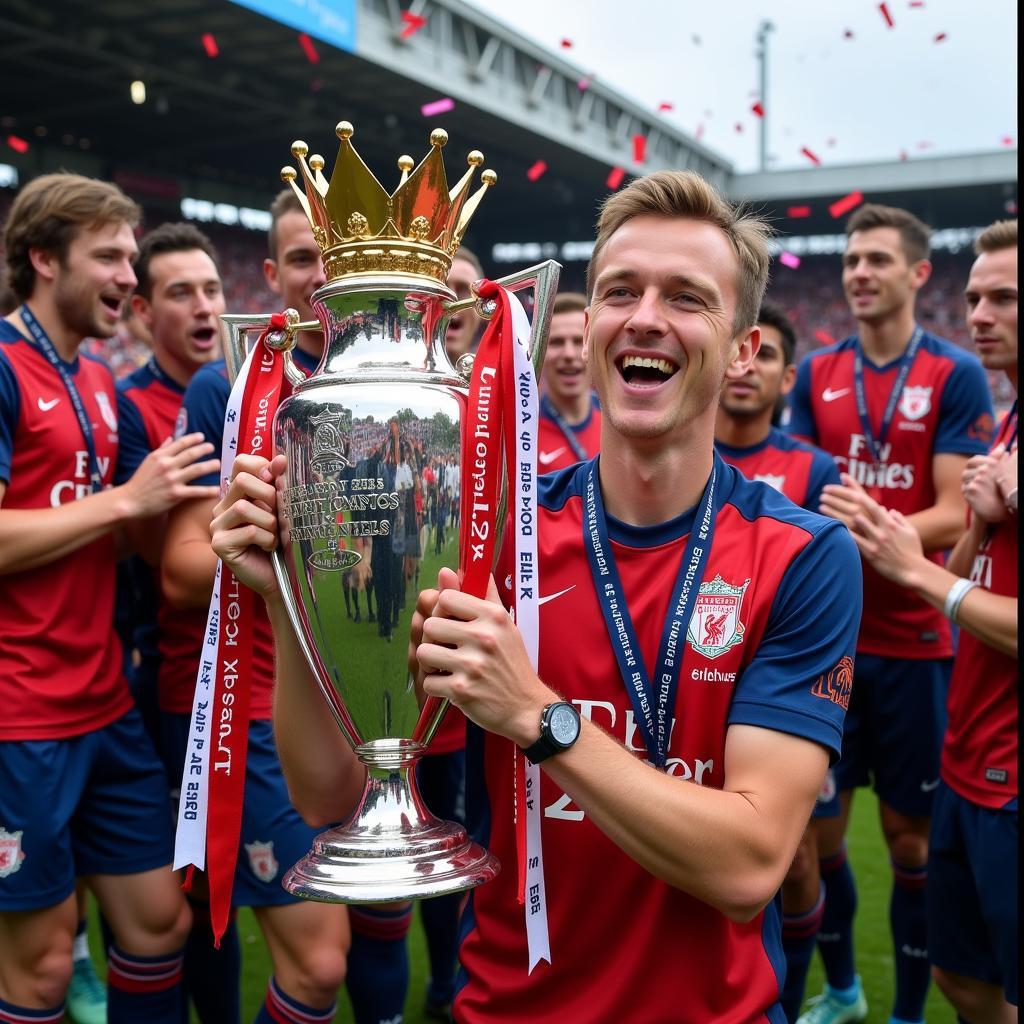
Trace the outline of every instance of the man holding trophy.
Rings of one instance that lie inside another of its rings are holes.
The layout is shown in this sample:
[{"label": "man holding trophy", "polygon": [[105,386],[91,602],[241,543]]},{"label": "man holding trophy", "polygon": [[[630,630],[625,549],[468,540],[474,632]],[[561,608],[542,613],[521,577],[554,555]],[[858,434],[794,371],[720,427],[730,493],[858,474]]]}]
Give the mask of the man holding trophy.
[{"label": "man holding trophy", "polygon": [[[409,674],[428,704],[445,697],[471,720],[467,748],[467,823],[472,839],[502,860],[500,876],[472,842],[447,857],[426,855],[426,835],[449,836],[426,822],[404,850],[392,842],[368,879],[351,866],[390,825],[372,825],[407,770],[404,757],[430,730],[373,737],[368,721],[400,717],[397,687],[373,702],[351,682],[361,653],[331,641],[329,609],[315,567],[347,560],[323,511],[344,508],[353,492],[318,474],[301,427],[302,409],[281,406],[273,459],[240,453],[212,524],[213,546],[231,572],[265,599],[277,645],[275,730],[293,801],[310,823],[351,822],[322,836],[284,884],[314,898],[354,899],[391,877],[418,878],[420,896],[477,884],[463,917],[460,986],[452,1008],[456,1021],[747,1021],[778,1009],[782,957],[777,894],[829,764],[839,753],[859,611],[859,556],[842,526],[796,508],[767,486],[746,481],[713,453],[714,423],[722,381],[743,376],[759,345],[756,318],[767,275],[766,225],[734,209],[694,173],[658,171],[605,201],[589,274],[585,355],[603,413],[600,457],[540,479],[535,496],[535,553],[522,550],[522,481],[507,479],[516,554],[507,545],[484,595],[470,585],[475,533],[492,532],[474,516],[482,492],[464,475],[462,566],[441,567],[437,589],[421,592],[409,629]],[[451,253],[462,232],[401,231],[412,210],[448,210],[394,193],[370,242],[341,196],[366,204],[370,190],[344,139],[329,187],[311,158],[307,181],[311,220],[320,228],[329,283],[312,304],[332,339],[326,361],[342,374],[356,364],[359,344],[346,313],[372,304],[395,339],[415,310],[427,323],[435,288],[423,283],[397,302],[385,297],[398,272],[369,281],[368,264],[392,245],[393,261],[429,235]],[[318,423],[373,418],[355,394],[404,349],[389,350],[378,323],[358,360],[366,383],[346,400],[323,387]],[[472,468],[489,376],[477,366],[461,436],[463,469]],[[500,287],[484,282],[482,310],[508,302]],[[527,597],[539,613],[539,647],[530,640]],[[333,440],[334,463],[357,455],[340,435]],[[408,822],[419,812],[415,792],[401,806]],[[579,981],[600,973],[601,990]],[[437,407],[422,395],[422,417]],[[521,439],[505,420],[506,439]]]}]

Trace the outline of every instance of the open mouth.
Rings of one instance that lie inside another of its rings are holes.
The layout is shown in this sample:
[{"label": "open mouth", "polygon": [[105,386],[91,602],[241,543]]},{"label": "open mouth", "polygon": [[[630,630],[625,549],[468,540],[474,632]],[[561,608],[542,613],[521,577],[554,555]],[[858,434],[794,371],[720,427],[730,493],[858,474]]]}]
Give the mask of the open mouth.
[{"label": "open mouth", "polygon": [[123,297],[115,296],[100,296],[101,302],[116,316],[120,316],[124,301]]},{"label": "open mouth", "polygon": [[191,336],[200,348],[208,348],[213,345],[216,337],[216,330],[211,326],[199,328],[193,331]]},{"label": "open mouth", "polygon": [[669,360],[662,357],[645,357],[633,355],[625,355],[616,363],[622,377],[628,386],[653,387],[663,384],[678,372],[678,366]]},{"label": "open mouth", "polygon": [[446,330],[449,333],[453,333],[459,331],[463,324],[463,317],[456,315],[449,320]]}]

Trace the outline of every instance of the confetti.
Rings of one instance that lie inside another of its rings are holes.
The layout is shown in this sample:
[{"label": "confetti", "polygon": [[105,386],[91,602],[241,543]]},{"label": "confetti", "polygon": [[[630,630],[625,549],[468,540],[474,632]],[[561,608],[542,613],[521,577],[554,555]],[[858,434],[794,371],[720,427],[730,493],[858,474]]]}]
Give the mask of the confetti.
[{"label": "confetti", "polygon": [[906,150],[900,150],[899,155],[899,161],[905,161],[909,158]]},{"label": "confetti", "polygon": [[573,44],[572,40],[567,38],[562,38],[560,41],[560,45],[563,49],[567,49],[572,48]]},{"label": "confetti", "polygon": [[939,32],[934,38],[934,42],[937,43],[941,42],[947,39],[948,37],[946,32]]},{"label": "confetti", "polygon": [[641,135],[634,135],[632,140],[633,148],[633,158],[636,163],[642,163],[646,157],[646,145],[647,141],[645,136]]},{"label": "confetti", "polygon": [[580,79],[577,83],[578,88],[580,91],[584,91],[588,89],[593,79],[593,76],[590,76]]},{"label": "confetti", "polygon": [[672,103],[663,101],[664,102],[659,103],[658,108],[657,108],[659,112],[665,112],[674,110],[674,106]]},{"label": "confetti", "polygon": [[613,167],[608,174],[606,181],[606,187],[610,190],[616,190],[621,184],[624,179],[626,171],[620,167]]},{"label": "confetti", "polygon": [[696,127],[695,137],[697,141],[700,141],[703,137],[705,130],[705,126],[702,122]]},{"label": "confetti", "polygon": [[414,14],[408,11],[403,11],[401,17],[402,21],[405,23],[399,38],[406,39],[410,37],[425,26],[426,22],[426,18],[420,15]]},{"label": "confetti", "polygon": [[546,161],[538,160],[527,170],[526,175],[529,181],[535,182],[543,176],[547,169]]},{"label": "confetti", "polygon": [[894,20],[889,10],[887,2],[882,2],[878,4],[878,8],[888,28],[893,28],[895,24]]},{"label": "confetti", "polygon": [[739,134],[743,132],[743,126],[741,122],[736,122],[734,126],[735,132]]},{"label": "confetti", "polygon": [[865,201],[861,191],[856,190],[836,201],[829,206],[829,213],[835,219],[841,217]]},{"label": "confetti", "polygon": [[1001,138],[1001,145],[1008,147],[1012,147],[1014,144],[1014,138],[1008,135]]},{"label": "confetti", "polygon": [[28,141],[12,134],[8,136],[6,141],[8,146],[17,152],[22,154],[27,153],[30,147]]},{"label": "confetti", "polygon": [[425,117],[432,117],[452,110],[455,106],[454,100],[449,97],[445,97],[435,101],[425,104],[421,108],[421,114]]},{"label": "confetti", "polygon": [[922,140],[917,143],[916,147],[919,151],[923,151],[929,149],[933,147],[933,142],[926,140]]},{"label": "confetti", "polygon": [[797,206],[792,206],[787,208],[787,215],[792,218],[796,219],[810,217],[812,211],[810,205],[799,205]]},{"label": "confetti", "polygon": [[907,7],[914,8],[924,8],[925,4],[924,0],[910,0]]},{"label": "confetti", "polygon": [[310,36],[305,33],[299,33],[298,37],[299,43],[307,60],[314,65],[319,62],[320,56]]},{"label": "confetti", "polygon": [[789,268],[794,270],[799,268],[801,260],[798,256],[787,251],[784,251],[779,254],[778,258],[780,263]]},{"label": "confetti", "polygon": [[830,345],[835,343],[835,339],[827,330],[819,329],[814,332],[814,339],[821,345]]},{"label": "confetti", "polygon": [[843,33],[843,38],[849,40],[854,38],[854,34],[852,30],[846,28]]},{"label": "confetti", "polygon": [[805,146],[801,148],[800,153],[813,163],[815,166],[819,166],[821,162],[819,157],[809,148]]},{"label": "confetti", "polygon": [[219,50],[213,33],[204,33],[201,38],[202,45],[206,53],[209,58],[216,58],[219,54]]},{"label": "confetti", "polygon": [[751,111],[755,116],[763,118],[765,113],[764,108],[761,102],[758,101],[751,105]]}]

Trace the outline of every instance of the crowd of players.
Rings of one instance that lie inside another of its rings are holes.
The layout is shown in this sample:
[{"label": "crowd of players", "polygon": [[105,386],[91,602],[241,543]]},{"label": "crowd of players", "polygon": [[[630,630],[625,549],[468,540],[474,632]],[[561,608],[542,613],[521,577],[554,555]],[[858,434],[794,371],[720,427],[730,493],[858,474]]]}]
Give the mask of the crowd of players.
[{"label": "crowd of players", "polygon": [[[471,723],[453,713],[421,767],[423,796],[440,816],[461,816],[469,757],[468,825],[510,866],[516,861],[509,797],[515,745],[543,760],[545,875],[552,960],[527,973],[526,937],[511,866],[463,909],[457,896],[422,903],[431,963],[428,1015],[465,1021],[793,1021],[842,1024],[868,1015],[852,942],[856,889],[843,838],[855,788],[874,785],[892,863],[893,1024],[921,1021],[932,973],[964,1021],[1016,1020],[1016,406],[997,426],[985,369],[1016,385],[1016,221],[984,231],[964,291],[975,356],[918,327],[914,304],[930,273],[927,228],[906,212],[869,205],[852,216],[840,275],[857,334],[795,362],[797,336],[784,311],[763,300],[768,268],[765,225],[729,207],[695,176],[665,172],[637,181],[605,204],[585,294],[557,296],[543,372],[539,554],[545,600],[537,675],[500,604],[473,600],[443,571],[437,591],[416,570],[428,548],[440,555],[458,524],[458,460],[423,463],[416,438],[370,438],[407,492],[405,542],[387,567],[367,558],[345,578],[345,606],[393,631],[397,588],[427,586],[416,603],[409,663],[426,691],[450,698]],[[217,462],[230,383],[218,350],[217,317],[228,306],[216,249],[193,224],[165,224],[137,237],[138,208],[114,186],[73,175],[46,175],[23,187],[4,223],[7,283],[17,303],[0,326],[0,698],[0,764],[0,1022],[60,1021],[66,994],[75,1020],[178,1022],[189,999],[205,1024],[240,1020],[240,951],[234,926],[215,949],[201,877],[185,897],[170,866],[172,816],[217,555],[265,596],[253,638],[255,675],[235,905],[253,907],[274,968],[257,1022],[329,1022],[344,983],[359,1024],[401,1022],[407,987],[410,904],[352,908],[294,900],[280,888],[280,874],[309,849],[316,825],[343,819],[363,788],[360,771],[315,699],[260,551],[276,541],[271,470],[242,458],[223,498]],[[700,566],[667,740],[644,728],[588,581],[593,564],[579,523],[590,514],[605,555],[615,554],[637,646],[653,666],[669,599],[691,558]],[[288,190],[275,199],[263,278],[278,304],[313,320],[309,297],[327,280],[306,215]],[[129,329],[150,356],[119,381],[85,344]],[[84,934],[86,891],[101,904],[109,964],[106,992],[97,989]],[[451,320],[444,343],[452,363],[473,346],[480,324],[467,312]],[[558,745],[540,713],[564,699],[577,711],[577,734]],[[484,270],[465,248],[454,259],[448,285],[462,299]],[[825,963],[827,989],[804,1008],[804,981],[815,947]],[[295,361],[311,373],[323,349],[320,334],[299,335]],[[728,539],[701,553],[696,509]],[[601,992],[579,980],[583,969],[602,974]]]}]

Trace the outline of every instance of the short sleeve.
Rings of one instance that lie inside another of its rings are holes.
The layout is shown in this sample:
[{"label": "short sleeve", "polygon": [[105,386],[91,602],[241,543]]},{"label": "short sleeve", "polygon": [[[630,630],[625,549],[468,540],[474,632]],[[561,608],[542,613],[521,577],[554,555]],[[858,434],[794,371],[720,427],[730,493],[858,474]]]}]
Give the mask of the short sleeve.
[{"label": "short sleeve", "polygon": [[0,479],[9,484],[13,458],[14,440],[20,413],[20,390],[13,370],[4,354],[0,351]]},{"label": "short sleeve", "polygon": [[827,453],[820,449],[813,448],[811,465],[808,477],[807,494],[804,507],[810,511],[817,512],[819,508],[823,487],[829,484],[841,484],[839,472],[834,459]]},{"label": "short sleeve", "polygon": [[149,440],[141,413],[135,403],[127,393],[118,388],[117,404],[119,427],[119,442],[118,459],[115,475],[115,484],[120,485],[132,477],[151,450]]},{"label": "short sleeve", "polygon": [[812,443],[817,441],[817,432],[811,402],[811,357],[805,357],[799,365],[795,385],[790,395],[789,406],[789,417],[786,429],[790,435],[802,438]]},{"label": "short sleeve", "polygon": [[977,358],[963,353],[957,359],[943,389],[933,450],[935,454],[948,453],[971,455],[987,453],[991,443],[995,424],[990,388],[983,368]]},{"label": "short sleeve", "polygon": [[853,662],[862,609],[862,574],[859,553],[846,528],[838,522],[826,523],[788,568],[776,592],[766,630],[752,662],[739,678],[730,711],[729,724],[751,725],[800,736],[826,747],[834,764],[840,756],[844,720],[852,688]]},{"label": "short sleeve", "polygon": [[[205,440],[213,444],[215,449],[213,456],[219,458],[222,443],[224,419],[230,394],[230,386],[226,377],[217,365],[209,365],[202,368],[194,375],[185,392],[176,430],[176,436],[194,432],[202,433]],[[220,486],[220,471],[214,471],[192,481],[194,486]]]}]

